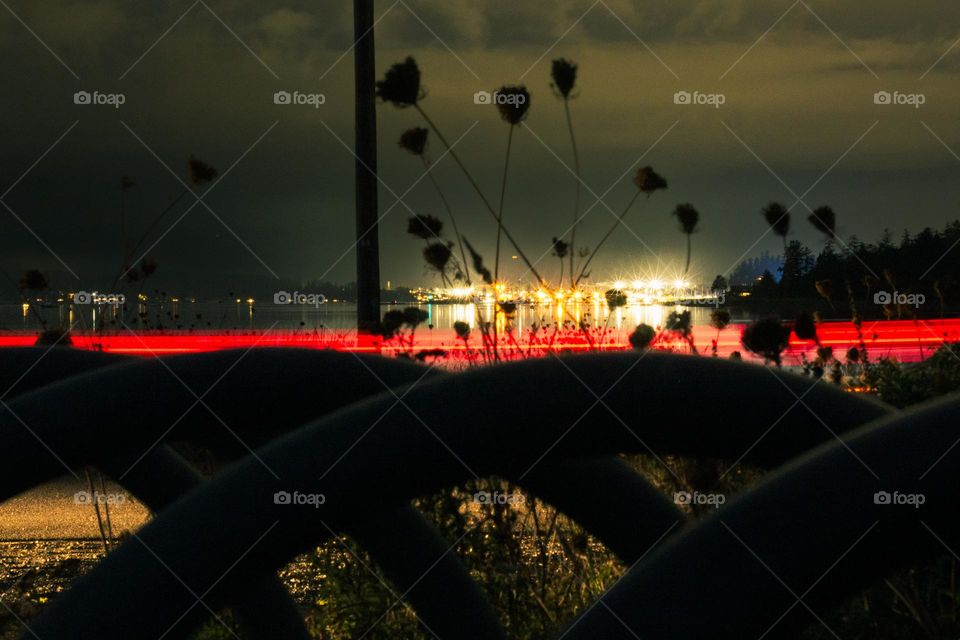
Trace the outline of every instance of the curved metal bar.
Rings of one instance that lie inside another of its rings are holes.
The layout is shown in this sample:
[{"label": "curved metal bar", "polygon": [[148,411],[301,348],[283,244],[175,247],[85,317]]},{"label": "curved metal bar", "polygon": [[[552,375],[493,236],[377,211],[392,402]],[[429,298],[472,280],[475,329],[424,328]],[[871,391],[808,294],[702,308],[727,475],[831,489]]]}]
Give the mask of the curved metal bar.
[{"label": "curved metal bar", "polygon": [[[337,528],[370,512],[459,482],[475,473],[524,476],[538,461],[646,450],[734,458],[749,450],[746,461],[770,466],[831,437],[829,430],[809,419],[795,399],[803,393],[825,423],[839,433],[887,412],[884,406],[822,386],[809,389],[809,380],[744,364],[666,355],[605,354],[557,360],[545,359],[482,369],[415,385],[404,397],[400,408],[393,393],[383,394],[334,413],[259,450],[257,459],[247,458],[174,505],[143,529],[140,537],[194,590],[204,591],[219,583],[226,568],[238,565],[221,583],[236,583],[239,577],[270,570],[312,543],[318,522]],[[159,630],[191,602],[178,593],[168,570],[142,548],[126,545],[98,566],[47,611],[39,625],[46,633],[71,633],[78,638],[117,638],[117,630],[137,623],[144,634]],[[275,491],[321,492],[328,498],[321,508],[294,508],[273,504]],[[105,597],[118,604],[118,614],[110,620],[90,619],[90,603]],[[749,412],[727,403],[728,388],[750,389],[756,396]],[[529,406],[537,406],[537,420],[517,430],[512,420]],[[150,620],[138,616],[150,594],[159,588],[170,594],[163,602],[150,602]],[[704,395],[703,403],[689,402],[690,388]],[[284,479],[281,483],[268,471],[276,467]],[[684,406],[683,420],[677,420],[676,406]],[[195,523],[188,534],[183,531],[182,522]],[[316,480],[316,469],[327,469],[321,481]],[[368,429],[382,420],[390,428]],[[598,407],[597,394],[603,394],[604,407]],[[616,412],[620,420],[610,419],[608,410]]]},{"label": "curved metal bar", "polygon": [[415,509],[405,501],[399,507],[369,514],[344,525],[343,530],[374,558],[395,587],[393,606],[408,600],[429,637],[440,638],[463,637],[465,624],[469,626],[469,637],[506,639],[507,635],[481,586],[471,578],[454,550],[457,541],[449,542]]},{"label": "curved metal bar", "polygon": [[[524,484],[532,493],[553,504],[596,536],[626,563],[631,564],[667,529],[685,518],[683,512],[663,497],[643,476],[621,461],[596,459],[558,462],[548,461],[534,467],[524,479]],[[61,349],[25,348],[0,352],[0,387],[5,384],[4,374],[11,379],[9,384],[31,365],[30,374],[19,381],[18,389],[37,387],[106,365],[130,361],[127,357],[101,353]],[[357,365],[356,356],[334,353],[321,354],[316,367],[341,372],[338,377],[344,384],[319,397],[322,407],[314,407],[314,419],[338,407],[383,390],[383,384],[372,386],[366,384],[371,376],[383,376],[394,384],[413,384],[425,376],[425,368],[405,363],[390,367],[389,374],[384,376],[379,359],[364,359],[359,362],[375,368],[349,371],[344,371],[344,364]],[[261,383],[262,404],[272,405],[272,413],[280,412],[288,398],[275,396],[275,388],[290,382],[267,379]],[[266,438],[245,413],[241,422],[229,425],[243,438],[252,438],[258,445]],[[315,384],[309,374],[299,378],[299,389],[286,387],[288,396],[314,391]],[[110,389],[126,376],[122,370],[103,375],[101,385]],[[300,424],[294,420],[285,420],[275,425],[273,436]],[[137,491],[167,490],[152,481]],[[286,356],[291,350],[277,350],[270,354],[269,360]],[[211,410],[219,414],[224,408],[208,400]],[[439,371],[429,371],[426,376],[432,378],[445,374]],[[237,457],[240,453],[237,446],[230,446],[230,453]],[[160,505],[172,501],[180,493],[173,493]],[[8,449],[10,457],[27,455]],[[208,355],[193,356],[194,360],[210,359]],[[73,430],[82,429],[82,425],[73,423],[69,428]],[[150,367],[162,370],[162,363],[153,363]],[[346,386],[351,390],[350,394],[341,393]],[[366,544],[377,545],[374,540],[365,540]],[[146,448],[150,442],[143,440],[141,446]],[[220,383],[229,386],[229,378]],[[200,438],[209,441],[211,436]]]},{"label": "curved metal bar", "polygon": [[[449,549],[442,536],[409,504],[399,504],[392,508],[370,516],[362,522],[352,523],[346,529],[370,554],[397,586],[416,607],[422,624],[438,632],[451,632],[445,626],[450,610],[454,609],[474,619],[473,631],[477,638],[501,639],[506,636],[485,595],[456,556],[445,552]],[[111,475],[124,474],[123,483],[155,512],[200,485],[202,478],[167,445],[157,445],[133,467],[116,466],[108,446],[97,445],[82,452],[72,452],[77,459],[89,457]],[[287,638],[308,640],[310,636],[303,624],[302,615],[282,584],[266,575],[229,595],[229,603],[247,635],[252,638]],[[126,359],[95,352],[51,351],[24,348],[16,353],[0,353],[0,385],[8,377],[21,376],[17,390],[41,386],[76,373],[116,364]],[[187,637],[206,612],[204,608],[195,606],[163,635],[170,638]],[[423,367],[405,363],[409,380],[423,376]],[[390,545],[401,539],[407,541],[406,553],[400,555]],[[60,442],[45,439],[43,444],[56,451]],[[17,457],[17,451],[8,449],[4,455]],[[19,372],[32,365],[26,376]],[[83,428],[71,423],[70,429]],[[350,401],[340,397],[332,401]],[[429,570],[430,577],[421,580]]]},{"label": "curved metal bar", "polygon": [[[628,470],[622,463],[605,469],[602,462],[583,463],[579,465],[557,464],[548,461],[535,466],[524,479],[529,488],[553,503],[586,527],[606,543],[626,562],[632,562],[670,526],[682,518],[682,513],[651,488],[642,477]],[[322,354],[329,370],[346,371],[337,376],[342,385],[334,385],[322,400],[327,409],[357,399],[365,394],[382,388],[383,384],[362,384],[385,374],[365,367],[381,367],[380,359],[358,360],[356,356],[341,354]],[[288,380],[262,386],[261,393],[266,392],[267,398],[263,403],[274,415],[281,414],[288,397],[308,393],[307,386],[314,386],[309,375],[298,377],[299,386],[290,387]],[[393,383],[413,383],[424,375],[423,368],[402,363],[407,366],[393,367],[389,377]],[[243,437],[261,442],[266,438],[262,432],[253,432],[247,421],[232,425]],[[119,376],[115,375],[101,383],[106,387],[114,387]],[[287,391],[287,397],[276,397],[273,390],[279,386]],[[217,415],[228,409],[215,404],[212,408]],[[627,522],[638,523],[633,531],[623,525]],[[192,356],[193,360],[210,360],[209,356]],[[262,360],[262,353],[257,352],[252,358]],[[151,366],[155,369],[161,368],[162,364],[154,362]],[[357,363],[363,365],[357,378]],[[279,352],[284,356],[290,355],[291,350]],[[430,372],[427,376],[437,376],[440,372]],[[621,518],[611,518],[611,514],[621,514]],[[291,423],[274,426],[289,428]],[[315,411],[313,416],[322,415],[322,411]],[[235,351],[228,359],[235,361]],[[345,388],[352,392],[344,395]],[[244,413],[241,420],[250,414]]]},{"label": "curved metal bar", "polygon": [[131,361],[128,356],[62,347],[12,347],[0,349],[0,398],[5,399],[17,396],[55,381],[71,376],[95,370],[113,364]]},{"label": "curved metal bar", "polygon": [[[622,461],[597,459],[588,461],[547,462],[530,473],[525,484],[534,493],[555,504],[599,538],[626,563],[632,563],[657,538],[684,519],[684,514],[669,502],[640,475]],[[437,548],[437,535],[426,522],[413,523],[415,512],[399,508],[363,528],[349,527],[348,531],[372,555],[400,589],[421,577],[425,569],[424,563],[442,555],[430,556],[429,548]],[[23,391],[102,366],[125,362],[127,358],[96,352],[28,348],[0,351],[0,369]],[[152,509],[158,510],[195,485],[172,481],[177,471],[158,454],[149,455],[131,470],[125,483]],[[438,594],[461,593],[458,606],[487,603],[475,586],[463,570],[460,580],[448,579],[438,583]],[[387,549],[401,536],[426,541],[423,554],[396,555]],[[428,621],[433,617],[423,603],[449,604],[450,598],[420,598],[415,590],[410,595]],[[403,377],[411,383],[423,376],[423,367],[407,366]],[[435,576],[454,571],[445,558],[430,574]],[[110,455],[102,456],[100,466],[113,473],[124,473],[110,464]],[[262,622],[253,619],[244,621],[248,633]],[[189,617],[179,626],[186,629],[197,620]],[[405,562],[411,566],[406,574],[395,564]],[[251,429],[242,424],[234,425],[243,434]],[[264,598],[253,612],[266,608]],[[241,616],[250,615],[249,610],[237,608]],[[406,522],[406,530],[397,527],[396,521]],[[352,356],[334,356],[339,360],[353,360]],[[422,589],[433,581],[423,581],[418,588]],[[8,449],[7,454],[16,457],[19,453]],[[55,451],[59,446],[45,440]],[[29,377],[21,374],[29,368]],[[246,597],[245,591],[234,597]],[[7,381],[0,377],[0,385]]]},{"label": "curved metal bar", "polygon": [[[62,472],[63,462],[70,464],[73,453],[89,450],[93,437],[100,446],[110,450],[113,462],[133,467],[150,445],[163,439],[190,439],[217,450],[245,454],[280,433],[335,408],[408,382],[413,369],[428,378],[431,374],[417,365],[396,360],[358,356],[292,349],[258,349],[247,352],[231,351],[132,361],[48,384],[41,390],[19,396],[0,417],[0,436],[21,455],[5,460],[4,479],[0,494],[3,499],[37,483],[32,479]],[[101,419],[106,409],[112,414],[139,417],[135,430],[126,421]],[[42,443],[52,439],[60,443],[54,456]],[[71,412],[71,425],[64,424],[63,413]],[[329,375],[329,364],[335,364],[341,371]],[[231,426],[240,424],[247,428],[241,435]],[[263,388],[269,384],[269,401],[265,401]],[[212,417],[221,428],[210,427]]]},{"label": "curved metal bar", "polygon": [[598,539],[628,566],[634,563],[656,542],[668,533],[673,533],[687,519],[686,514],[657,489],[640,473],[624,461],[613,457],[603,457],[592,459],[571,459],[543,462],[520,480],[521,472],[505,473],[506,476],[578,523]]},{"label": "curved metal bar", "polygon": [[[233,612],[245,636],[254,639],[310,640],[311,636],[305,626],[301,612],[284,585],[274,576],[267,574],[252,577],[245,588],[232,593],[227,604]],[[158,512],[190,491],[202,486],[204,479],[170,447],[164,445],[156,448],[144,457],[143,461],[125,477],[123,484],[154,512]],[[169,628],[165,638],[190,638],[195,624],[194,616],[185,616]],[[197,613],[207,613],[203,607],[196,607]],[[110,473],[109,465],[101,465],[106,472]]]},{"label": "curved metal bar", "polygon": [[[0,388],[6,398],[12,398],[55,381],[104,367],[128,361],[128,357],[99,352],[68,349],[17,348],[0,350]],[[304,624],[302,614],[284,585],[271,576],[260,576],[231,601],[234,613],[245,635],[249,638],[307,640],[311,637]],[[156,512],[200,485],[205,479],[170,446],[162,445],[150,452],[124,479],[124,485],[152,511]],[[166,636],[171,638],[184,637],[191,631],[181,620]],[[107,465],[101,464],[108,473]]]},{"label": "curved metal bar", "polygon": [[[631,564],[656,540],[685,519],[684,514],[648,483],[645,478],[622,461],[597,459],[586,461],[547,462],[530,472],[524,485],[535,494],[553,504],[593,533],[626,563]],[[0,351],[0,386],[16,383],[19,392],[100,367],[127,361],[127,357],[65,349],[56,350],[27,348]],[[144,482],[127,483],[154,511],[174,500],[187,490],[179,483],[156,480],[164,476],[151,465],[141,468],[151,457],[131,469],[131,474],[144,477]],[[363,548],[373,551],[390,545],[397,535],[417,537],[413,530],[420,528],[431,534],[428,524],[410,525],[408,531],[400,531],[390,517],[378,518],[378,524],[351,532]],[[373,554],[397,585],[407,584],[421,576],[425,567],[409,571],[407,576],[394,565],[399,557],[385,552],[382,556]],[[423,376],[423,367],[408,366],[400,377],[411,384]],[[448,580],[441,593],[457,593],[456,583],[475,589],[475,583],[462,580]],[[398,508],[391,516],[410,524],[414,513],[403,513]],[[420,599],[412,592],[411,601],[436,602],[434,598]],[[432,575],[439,575],[440,569],[449,570],[444,560]],[[235,425],[243,434],[251,429],[244,424]],[[352,356],[333,356],[339,360],[353,360]],[[465,594],[465,602],[470,602],[470,594]],[[420,535],[420,539],[427,540],[430,535]],[[163,473],[177,473],[172,468]],[[152,491],[163,494],[149,496]],[[423,614],[430,619],[430,611]],[[255,620],[245,626],[252,627]]]},{"label": "curved metal bar", "polygon": [[[882,577],[917,561],[946,553],[960,541],[960,514],[955,507],[960,496],[960,456],[953,449],[960,438],[960,395],[872,423],[841,441],[828,443],[790,463],[695,528],[677,536],[628,573],[602,597],[605,607],[593,607],[569,628],[563,637],[578,640],[597,637],[626,640],[631,638],[792,637],[805,625],[817,623],[825,605],[837,604]],[[910,502],[896,504],[895,492],[902,496],[923,496]],[[888,492],[890,500],[878,496],[878,492]]]}]

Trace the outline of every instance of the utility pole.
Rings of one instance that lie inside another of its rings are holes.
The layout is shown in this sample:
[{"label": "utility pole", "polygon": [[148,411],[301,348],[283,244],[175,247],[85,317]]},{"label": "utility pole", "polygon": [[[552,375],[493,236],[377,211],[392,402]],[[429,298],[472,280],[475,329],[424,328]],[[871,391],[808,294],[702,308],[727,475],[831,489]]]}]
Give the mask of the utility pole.
[{"label": "utility pole", "polygon": [[380,292],[378,216],[377,149],[375,86],[374,0],[354,0],[355,122],[355,152],[357,157],[355,165],[357,256],[357,322],[360,333],[368,331],[380,321]]}]

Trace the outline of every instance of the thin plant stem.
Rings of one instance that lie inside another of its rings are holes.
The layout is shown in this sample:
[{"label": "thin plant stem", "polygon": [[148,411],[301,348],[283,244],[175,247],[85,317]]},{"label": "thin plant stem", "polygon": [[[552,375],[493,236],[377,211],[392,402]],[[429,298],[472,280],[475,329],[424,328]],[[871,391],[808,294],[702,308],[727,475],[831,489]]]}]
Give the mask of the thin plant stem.
[{"label": "thin plant stem", "polygon": [[509,128],[504,167],[502,179],[500,199],[497,220],[498,225],[496,242],[494,280],[496,284],[499,280],[499,268],[501,237],[503,228],[502,224],[507,183],[509,164],[512,146],[512,142],[514,126],[510,124]]},{"label": "thin plant stem", "polygon": [[99,497],[94,485],[93,479],[90,473],[89,469],[85,469],[85,473],[91,498],[97,521],[100,535],[105,554],[109,553],[108,545],[103,522],[99,505]]},{"label": "thin plant stem", "polygon": [[454,215],[451,207],[441,188],[439,183],[430,169],[431,164],[424,154],[420,156],[426,170],[428,177],[434,186],[450,220],[457,238],[463,264],[465,277],[468,285],[471,285],[471,277],[462,238]]},{"label": "thin plant stem", "polygon": [[493,336],[493,350],[494,362],[499,361],[498,340],[499,340],[498,331],[498,316],[500,312],[499,299],[499,295],[494,285],[493,321],[493,328],[492,332]]},{"label": "thin plant stem", "polygon": [[488,352],[490,340],[488,328],[484,321],[479,302],[478,301],[473,303],[478,324],[481,334],[481,340],[483,347],[483,354],[485,362],[491,362],[491,357]]},{"label": "thin plant stem", "polygon": [[610,320],[614,312],[614,309],[608,307],[608,312],[604,322],[600,339],[600,346],[599,350],[603,351],[605,342],[608,331]]},{"label": "thin plant stem", "polygon": [[520,355],[525,358],[529,357],[529,352],[524,352],[523,348],[516,339],[512,331],[508,331],[507,334],[510,340],[513,344]]},{"label": "thin plant stem", "polygon": [[687,233],[687,253],[685,269],[683,274],[685,277],[688,272],[691,260],[692,240],[692,234]]},{"label": "thin plant stem", "polygon": [[[107,536],[111,546],[113,543],[113,536],[112,521],[109,500],[107,499],[104,503],[104,510],[107,529]],[[107,496],[106,485],[103,474],[98,471],[98,477],[101,490],[101,494]]]},{"label": "thin plant stem", "polygon": [[[146,240],[155,227],[178,202],[188,193],[188,189],[184,189],[169,203],[165,209],[161,211],[158,215],[148,227],[144,233],[133,247],[127,254],[125,258],[124,263],[121,267],[121,270],[127,270],[133,266],[128,264],[139,248]],[[113,286],[117,285],[122,277],[126,274],[126,271],[122,271],[115,279]]]},{"label": "thin plant stem", "polygon": [[579,154],[573,126],[568,97],[564,97],[564,106],[567,123],[572,146],[574,162],[574,167],[576,179],[573,218],[573,224],[571,230],[570,250],[569,263],[571,287],[575,289],[576,283],[574,280],[575,269],[576,241],[576,232],[579,219],[579,213],[581,190],[581,174]]},{"label": "thin plant stem", "polygon": [[628,213],[638,198],[641,192],[638,189],[632,197],[622,213],[619,215],[614,223],[590,254],[581,269],[574,283],[574,288],[584,276],[588,267],[599,250],[609,238],[625,218]]},{"label": "thin plant stem", "polygon": [[499,311],[499,294],[496,288],[499,283],[499,269],[500,257],[501,237],[503,229],[503,216],[509,166],[512,144],[514,125],[509,126],[503,174],[502,178],[500,199],[497,217],[497,233],[495,249],[494,276],[494,326],[493,330],[495,355],[497,354],[498,340],[498,329],[497,318]]},{"label": "thin plant stem", "polygon": [[[489,362],[495,362],[499,357],[496,347],[496,337],[491,338],[491,333],[489,324],[484,322],[483,318],[483,314],[480,308],[480,304],[475,303],[475,309],[484,344],[484,353],[485,359]],[[495,323],[497,305],[494,303],[494,321]]]},{"label": "thin plant stem", "polygon": [[[415,104],[414,106],[447,149],[450,155],[461,170],[485,206],[488,212],[496,220],[497,214],[469,171],[443,135],[419,104]],[[527,267],[537,280],[537,285],[541,286],[545,281],[540,275],[533,264],[522,250],[507,228],[503,225],[502,230],[503,234],[512,245]]]}]

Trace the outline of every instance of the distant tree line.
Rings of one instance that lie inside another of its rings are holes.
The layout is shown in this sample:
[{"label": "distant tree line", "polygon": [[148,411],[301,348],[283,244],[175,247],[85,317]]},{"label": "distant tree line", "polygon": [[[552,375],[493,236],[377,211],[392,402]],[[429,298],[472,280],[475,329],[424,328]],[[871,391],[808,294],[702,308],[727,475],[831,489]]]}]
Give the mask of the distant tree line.
[{"label": "distant tree line", "polygon": [[728,279],[730,284],[734,286],[751,286],[767,271],[778,275],[783,262],[783,257],[780,255],[773,255],[765,250],[760,256],[752,257],[741,261],[731,273]]},{"label": "distant tree line", "polygon": [[[885,229],[878,241],[866,244],[854,235],[844,242],[834,238],[826,240],[818,255],[798,240],[786,242],[783,257],[773,257],[766,253],[743,262],[731,273],[730,284],[735,287],[749,286],[752,299],[821,298],[834,310],[856,306],[861,314],[872,315],[871,309],[899,317],[916,315],[935,316],[960,305],[960,222],[955,220],[940,230],[926,228],[913,235],[905,230],[897,243],[891,230]],[[923,303],[898,304],[895,296],[913,296],[912,300],[923,299]]]},{"label": "distant tree line", "polygon": [[322,294],[329,300],[357,301],[357,286],[356,282],[351,282],[344,284],[340,284],[328,281],[319,281],[314,280],[303,283],[297,290],[315,294]]}]

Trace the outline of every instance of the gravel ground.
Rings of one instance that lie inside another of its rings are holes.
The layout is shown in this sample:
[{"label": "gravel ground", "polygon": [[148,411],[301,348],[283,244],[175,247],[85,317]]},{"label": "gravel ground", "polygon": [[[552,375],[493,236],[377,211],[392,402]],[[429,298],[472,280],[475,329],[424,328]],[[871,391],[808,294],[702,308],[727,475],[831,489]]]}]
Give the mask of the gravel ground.
[{"label": "gravel ground", "polygon": [[[51,599],[69,587],[73,580],[91,568],[103,557],[104,551],[92,503],[82,501],[89,489],[85,478],[81,481],[67,476],[20,495],[0,505],[0,640],[11,640],[21,637],[29,623]],[[109,483],[105,486],[110,505],[114,537],[119,538],[143,525],[149,517],[148,509],[120,487]],[[310,602],[312,593],[311,586],[317,578],[316,571],[307,559],[303,557],[286,566],[280,574],[298,602]],[[76,493],[83,493],[79,503],[75,500]]]},{"label": "gravel ground", "polygon": [[[72,580],[93,566],[104,553],[93,505],[89,500],[89,487],[84,476],[82,481],[67,476],[26,492],[0,505],[0,604],[0,638],[15,638],[24,631],[23,621],[28,623],[48,600],[68,587]],[[115,538],[142,525],[148,517],[148,510],[120,487],[107,482],[105,487]]]}]

